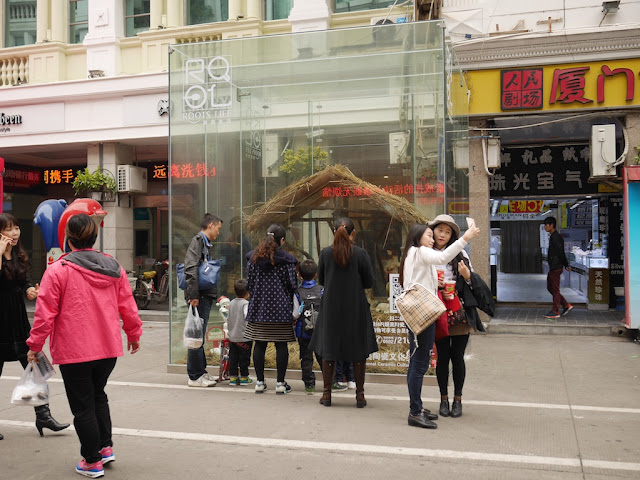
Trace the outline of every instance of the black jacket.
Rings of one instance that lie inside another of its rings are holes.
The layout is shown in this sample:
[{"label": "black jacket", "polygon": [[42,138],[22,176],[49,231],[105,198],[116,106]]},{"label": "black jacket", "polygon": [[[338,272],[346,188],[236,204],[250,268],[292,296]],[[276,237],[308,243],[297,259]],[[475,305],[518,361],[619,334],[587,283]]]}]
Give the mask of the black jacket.
[{"label": "black jacket", "polygon": [[550,271],[568,266],[568,262],[564,250],[564,240],[560,234],[556,231],[555,231],[550,235],[547,259]]},{"label": "black jacket", "polygon": [[200,291],[198,285],[198,269],[200,264],[203,260],[203,253],[206,247],[202,232],[200,232],[192,239],[185,255],[184,268],[186,281],[185,300],[198,299],[202,296],[206,296],[217,297],[217,288],[213,288],[206,290]]},{"label": "black jacket", "polygon": [[495,307],[495,301],[490,289],[478,274],[471,272],[471,286],[469,286],[461,275],[458,276],[456,287],[458,293],[464,304],[464,309],[469,325],[481,332],[485,332],[485,328],[480,320],[477,310],[478,308],[490,316],[494,317]]}]

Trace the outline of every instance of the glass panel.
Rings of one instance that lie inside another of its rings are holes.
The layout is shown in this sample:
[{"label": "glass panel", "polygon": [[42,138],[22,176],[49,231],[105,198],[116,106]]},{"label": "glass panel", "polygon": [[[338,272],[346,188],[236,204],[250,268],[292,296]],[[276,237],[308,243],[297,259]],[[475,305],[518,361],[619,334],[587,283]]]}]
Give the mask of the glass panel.
[{"label": "glass panel", "polygon": [[290,12],[293,5],[293,0],[265,0],[265,21],[283,19],[288,18]]},{"label": "glass panel", "polygon": [[385,8],[395,4],[394,0],[335,0],[334,5],[334,13],[348,12],[351,11],[365,10]]},{"label": "glass panel", "polygon": [[187,0],[187,24],[190,25],[219,22],[228,20],[228,0]]},{"label": "glass panel", "polygon": [[126,0],[126,7],[125,17],[126,27],[126,36],[131,37],[140,32],[149,30],[150,24],[150,0]]},{"label": "glass panel", "polygon": [[19,46],[33,44],[36,42],[36,8],[37,2],[34,0],[7,0],[5,4],[6,26],[5,47]]},{"label": "glass panel", "polygon": [[[244,274],[246,253],[263,238],[268,224],[281,223],[287,230],[286,248],[300,259],[318,257],[320,250],[332,243],[331,221],[347,213],[357,225],[356,242],[369,253],[377,282],[369,294],[380,350],[369,359],[369,370],[405,374],[408,363],[406,331],[397,315],[388,311],[389,274],[397,272],[402,246],[409,227],[449,211],[452,202],[468,202],[466,177],[453,169],[453,141],[466,139],[466,87],[450,45],[435,21],[189,44],[174,45],[170,60],[170,227],[169,248],[172,264],[182,263],[188,243],[200,229],[199,222],[205,211],[220,216],[224,222],[213,253],[222,263],[217,295],[233,296],[233,282]],[[186,302],[173,277],[171,312],[171,363],[186,363],[186,352],[182,344],[183,321],[186,316]],[[216,364],[223,316],[215,306],[209,320],[210,331],[205,349],[210,364]],[[298,356],[292,353],[290,367],[299,368]]]},{"label": "glass panel", "polygon": [[70,3],[69,17],[70,21],[70,36],[69,43],[75,44],[83,42],[84,38],[88,32],[88,0],[72,0]]}]

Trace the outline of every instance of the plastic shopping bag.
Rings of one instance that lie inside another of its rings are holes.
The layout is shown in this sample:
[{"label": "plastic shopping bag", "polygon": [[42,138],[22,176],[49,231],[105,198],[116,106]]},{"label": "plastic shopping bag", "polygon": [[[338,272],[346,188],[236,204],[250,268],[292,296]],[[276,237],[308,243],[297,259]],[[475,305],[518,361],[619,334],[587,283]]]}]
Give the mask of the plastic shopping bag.
[{"label": "plastic shopping bag", "polygon": [[44,380],[48,380],[55,372],[54,368],[46,355],[41,351],[36,354],[36,358],[38,362],[34,365],[38,369]]},{"label": "plastic shopping bag", "polygon": [[196,307],[189,305],[189,309],[188,314],[185,320],[184,334],[183,335],[184,346],[189,349],[197,349],[201,347],[203,343],[203,321],[199,315]]},{"label": "plastic shopping bag", "polygon": [[35,363],[29,362],[15,388],[12,395],[11,403],[15,405],[32,406],[40,406],[48,403],[49,399],[49,388],[47,383],[41,374]]}]

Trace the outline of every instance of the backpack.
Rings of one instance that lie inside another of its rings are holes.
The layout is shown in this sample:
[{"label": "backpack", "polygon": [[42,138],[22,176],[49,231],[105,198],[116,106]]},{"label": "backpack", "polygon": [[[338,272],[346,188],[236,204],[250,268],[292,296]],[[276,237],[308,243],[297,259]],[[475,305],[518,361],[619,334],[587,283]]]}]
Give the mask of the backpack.
[{"label": "backpack", "polygon": [[302,323],[302,331],[308,334],[314,330],[318,316],[319,310],[323,287],[319,285],[317,285],[311,288],[299,288],[298,292],[301,302],[301,314],[300,319]]}]

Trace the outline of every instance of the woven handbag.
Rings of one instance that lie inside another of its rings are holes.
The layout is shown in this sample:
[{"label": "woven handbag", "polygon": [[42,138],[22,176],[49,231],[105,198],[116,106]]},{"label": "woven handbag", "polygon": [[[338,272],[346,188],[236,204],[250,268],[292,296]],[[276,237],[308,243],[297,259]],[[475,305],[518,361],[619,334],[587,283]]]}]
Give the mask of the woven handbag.
[{"label": "woven handbag", "polygon": [[[409,287],[400,294],[396,299],[396,305],[409,329],[417,336],[435,322],[441,315],[447,311],[445,306],[440,299],[421,284],[409,282]],[[412,279],[413,267],[409,278]],[[413,266],[415,266],[415,256],[414,258]]]}]

